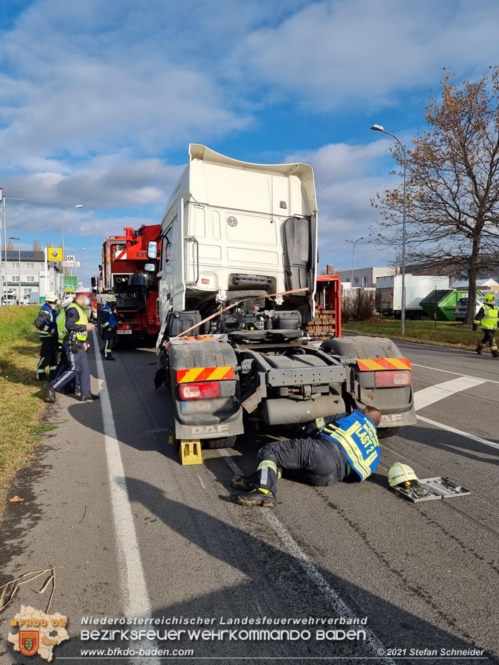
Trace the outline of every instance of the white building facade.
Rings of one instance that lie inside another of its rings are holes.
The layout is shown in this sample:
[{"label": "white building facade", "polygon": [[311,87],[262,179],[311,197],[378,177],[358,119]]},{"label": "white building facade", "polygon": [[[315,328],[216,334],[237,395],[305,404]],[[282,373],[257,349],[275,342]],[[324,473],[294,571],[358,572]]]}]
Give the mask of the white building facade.
[{"label": "white building facade", "polygon": [[59,269],[57,264],[49,262],[47,271],[45,271],[45,257],[43,251],[14,251],[1,252],[1,270],[2,294],[3,300],[9,299],[21,303],[26,302],[30,294],[38,294],[42,299],[49,290],[58,292],[61,290]]},{"label": "white building facade", "polygon": [[344,270],[339,272],[341,284],[349,285],[350,288],[376,288],[376,281],[378,277],[392,276],[397,273],[397,269],[392,267],[371,267],[367,268],[354,269],[352,281],[352,270]]}]

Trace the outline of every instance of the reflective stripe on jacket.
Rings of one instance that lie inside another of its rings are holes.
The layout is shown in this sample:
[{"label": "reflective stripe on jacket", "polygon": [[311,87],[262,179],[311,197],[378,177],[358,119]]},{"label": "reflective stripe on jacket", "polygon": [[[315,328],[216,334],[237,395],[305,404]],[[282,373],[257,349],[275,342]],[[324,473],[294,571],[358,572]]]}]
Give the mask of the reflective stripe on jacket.
[{"label": "reflective stripe on jacket", "polygon": [[376,428],[373,422],[366,416],[357,410],[348,416],[328,425],[319,433],[319,437],[326,437],[341,447],[352,469],[359,477],[362,482],[375,471],[380,461],[380,448]]},{"label": "reflective stripe on jacket", "polygon": [[[491,306],[487,304],[484,304],[481,309],[477,316],[477,319],[475,319],[475,323],[480,325],[481,328],[485,330],[493,330],[497,329],[498,325],[498,319],[499,309],[494,305]],[[483,310],[483,315],[479,318],[480,314]]]},{"label": "reflective stripe on jacket", "polygon": [[[86,312],[75,302],[68,306],[66,310],[66,315],[72,308],[76,309],[79,315],[79,319],[76,321],[77,325],[88,325],[88,318]],[[77,340],[84,342],[87,340],[88,335],[88,331],[75,332]]]},{"label": "reflective stripe on jacket", "polygon": [[40,323],[41,328],[38,328],[38,334],[40,338],[51,337],[51,331],[55,330],[57,313],[53,310],[47,302],[41,308],[38,315],[37,320],[35,321],[35,325],[41,317],[46,317],[42,326]]}]

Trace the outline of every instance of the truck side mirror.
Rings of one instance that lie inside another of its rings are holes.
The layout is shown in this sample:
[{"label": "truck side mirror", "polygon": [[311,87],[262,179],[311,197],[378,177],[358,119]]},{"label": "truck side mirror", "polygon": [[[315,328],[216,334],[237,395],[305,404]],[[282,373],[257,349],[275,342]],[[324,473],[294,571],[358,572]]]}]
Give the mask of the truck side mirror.
[{"label": "truck side mirror", "polygon": [[147,257],[152,260],[153,260],[157,259],[158,253],[158,243],[155,241],[150,241],[148,242],[147,251]]}]

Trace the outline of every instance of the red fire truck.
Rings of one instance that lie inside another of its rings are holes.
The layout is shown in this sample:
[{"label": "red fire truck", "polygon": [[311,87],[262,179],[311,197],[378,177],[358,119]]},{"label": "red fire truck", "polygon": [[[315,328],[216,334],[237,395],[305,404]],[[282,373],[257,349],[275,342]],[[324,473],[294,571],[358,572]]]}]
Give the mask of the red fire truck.
[{"label": "red fire truck", "polygon": [[147,256],[148,242],[160,242],[161,225],[143,225],[138,230],[128,227],[124,227],[124,235],[108,237],[103,244],[102,265],[99,266],[99,277],[92,280],[96,295],[98,313],[107,301],[107,295],[114,294],[117,300],[118,336],[123,336],[135,343],[155,339],[160,329],[160,324],[157,312],[158,286],[158,260],[150,260]]}]

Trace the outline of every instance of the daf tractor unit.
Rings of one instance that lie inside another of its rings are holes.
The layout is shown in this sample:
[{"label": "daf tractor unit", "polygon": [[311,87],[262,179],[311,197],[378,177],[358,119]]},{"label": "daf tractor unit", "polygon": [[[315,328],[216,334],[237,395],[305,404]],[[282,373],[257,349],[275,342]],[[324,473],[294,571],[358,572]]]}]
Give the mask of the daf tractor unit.
[{"label": "daf tractor unit", "polygon": [[206,448],[230,447],[248,427],[270,428],[295,425],[373,405],[382,411],[381,437],[393,434],[398,427],[415,423],[411,365],[390,339],[359,337],[316,339],[305,332],[315,316],[318,251],[318,210],[312,166],[300,163],[269,165],[247,163],[226,157],[204,146],[194,144],[189,147],[189,161],[172,194],[161,225],[161,242],[149,242],[148,260],[159,260],[158,287],[158,309],[161,326],[157,341],[160,364],[156,385],[165,382],[171,398],[173,418],[171,438],[179,442],[201,442]]}]

